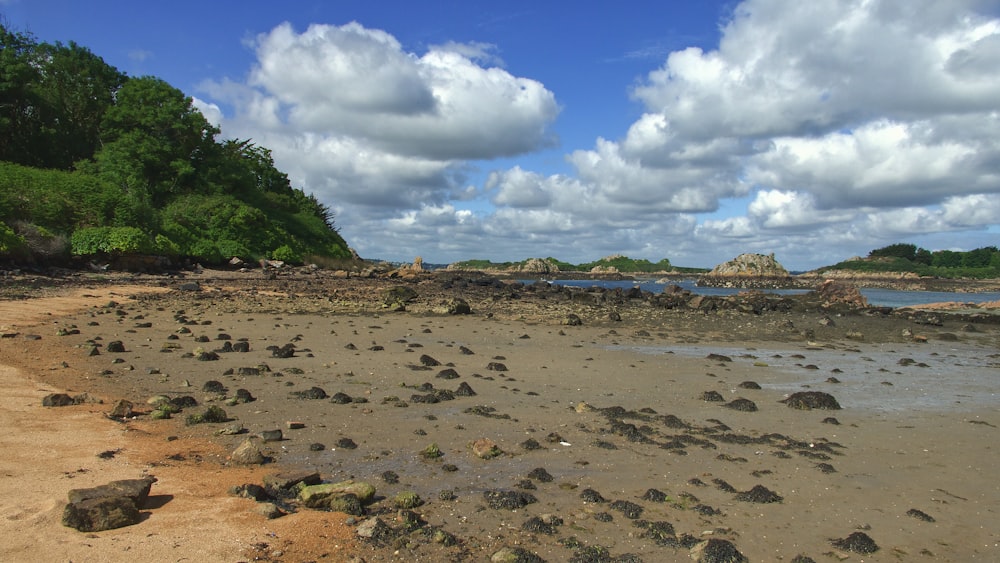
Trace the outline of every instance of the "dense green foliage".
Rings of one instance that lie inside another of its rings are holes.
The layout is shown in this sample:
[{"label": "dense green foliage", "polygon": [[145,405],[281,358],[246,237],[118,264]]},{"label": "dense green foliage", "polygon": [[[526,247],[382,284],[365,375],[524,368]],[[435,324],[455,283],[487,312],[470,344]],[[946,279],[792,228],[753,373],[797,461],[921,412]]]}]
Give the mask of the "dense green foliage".
[{"label": "dense green foliage", "polygon": [[183,93],[156,77],[129,78],[78,44],[39,44],[29,35],[12,32],[0,24],[0,257],[20,260],[32,255],[37,259],[52,259],[62,255],[120,255],[146,252],[216,264],[235,256],[245,259],[274,258],[298,264],[311,257],[348,258],[351,253],[333,225],[333,213],[313,196],[291,186],[288,176],[276,169],[270,151],[247,140],[215,140],[220,131],[208,122]]},{"label": "dense green foliage", "polygon": [[896,244],[870,251],[868,258],[845,261],[819,270],[849,270],[867,273],[902,272],[914,273],[919,275],[946,278],[967,278],[980,279],[1000,277],[1000,250],[994,246],[980,248],[965,252],[947,250],[931,251],[909,244]]},{"label": "dense green foliage", "polygon": [[634,259],[624,256],[618,255],[604,258],[593,262],[578,265],[576,269],[582,271],[590,271],[596,267],[607,268],[614,268],[621,272],[651,273],[656,272],[666,272],[671,271],[673,267],[668,259],[665,258],[656,263],[643,259]]}]

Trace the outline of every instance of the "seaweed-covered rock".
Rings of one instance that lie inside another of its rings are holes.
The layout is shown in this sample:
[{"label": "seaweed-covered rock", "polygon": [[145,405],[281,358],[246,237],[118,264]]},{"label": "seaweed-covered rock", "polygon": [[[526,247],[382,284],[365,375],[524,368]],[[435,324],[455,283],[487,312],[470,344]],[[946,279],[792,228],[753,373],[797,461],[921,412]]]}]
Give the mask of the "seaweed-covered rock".
[{"label": "seaweed-covered rock", "polygon": [[516,510],[533,503],[537,502],[537,498],[529,493],[519,491],[505,490],[491,490],[485,492],[484,496],[490,508],[497,509]]},{"label": "seaweed-covered rock", "polygon": [[700,563],[743,563],[749,560],[731,543],[723,539],[713,538],[695,545],[691,550],[691,558]]},{"label": "seaweed-covered rock", "polygon": [[[343,509],[344,497],[351,496],[355,497],[362,506],[371,503],[375,497],[376,488],[368,483],[349,480],[343,482],[305,486],[300,489],[298,495],[299,500],[308,508],[319,508],[350,513]],[[356,516],[358,511],[353,512]]]},{"label": "seaweed-covered rock", "polygon": [[703,401],[710,402],[724,402],[725,400],[723,396],[718,392],[713,390],[709,390],[702,393],[701,398]]},{"label": "seaweed-covered rock", "polygon": [[563,520],[558,517],[550,515],[544,515],[542,516],[535,516],[530,518],[522,524],[522,530],[532,533],[542,533],[548,535],[553,535],[557,533],[557,527],[563,524]]},{"label": "seaweed-covered rock", "polygon": [[193,414],[187,417],[186,422],[188,425],[192,425],[204,423],[219,423],[229,421],[228,415],[222,408],[215,405],[212,405],[207,408],[205,412],[198,414]]},{"label": "seaweed-covered rock", "polygon": [[580,494],[581,499],[585,502],[592,503],[605,503],[608,501],[601,494],[590,488],[588,488],[583,490]]},{"label": "seaweed-covered rock", "polygon": [[532,552],[520,547],[504,547],[493,554],[490,558],[490,563],[544,563],[545,560]]},{"label": "seaweed-covered rock", "polygon": [[730,409],[745,412],[756,412],[758,409],[755,403],[748,399],[742,398],[738,398],[722,406]]},{"label": "seaweed-covered rock", "polygon": [[405,491],[400,493],[399,493],[394,497],[393,502],[396,507],[400,509],[411,509],[422,505],[424,502],[417,493],[410,491]]},{"label": "seaweed-covered rock", "polygon": [[356,533],[359,537],[372,541],[376,543],[380,543],[391,539],[394,533],[391,527],[390,527],[378,517],[374,517],[366,520],[357,526]]},{"label": "seaweed-covered rock", "polygon": [[781,401],[791,408],[803,410],[819,409],[828,410],[840,410],[841,406],[833,396],[825,392],[813,391],[795,392],[785,399]]},{"label": "seaweed-covered rock", "polygon": [[845,538],[830,540],[833,546],[843,550],[861,554],[869,554],[878,551],[879,547],[871,537],[864,533],[859,531],[851,534]]},{"label": "seaweed-covered rock", "polygon": [[552,482],[554,478],[547,470],[541,467],[538,467],[529,472],[527,476],[531,479],[541,482],[546,483]]},{"label": "seaweed-covered rock", "polygon": [[933,517],[918,509],[909,509],[906,513],[906,515],[926,522],[935,522],[935,519]]},{"label": "seaweed-covered rock", "polygon": [[756,503],[779,503],[783,501],[783,497],[761,485],[756,485],[749,491],[739,493],[736,497],[737,500]]},{"label": "seaweed-covered rock", "polygon": [[292,392],[292,395],[301,399],[318,400],[325,399],[329,397],[325,390],[319,387],[314,386],[306,390]]},{"label": "seaweed-covered rock", "polygon": [[668,495],[665,493],[654,488],[649,488],[646,492],[641,499],[653,502],[666,502]]},{"label": "seaweed-covered rock", "polygon": [[618,500],[611,503],[610,508],[621,512],[626,518],[633,519],[638,519],[644,510],[642,506],[632,502],[623,500]]}]

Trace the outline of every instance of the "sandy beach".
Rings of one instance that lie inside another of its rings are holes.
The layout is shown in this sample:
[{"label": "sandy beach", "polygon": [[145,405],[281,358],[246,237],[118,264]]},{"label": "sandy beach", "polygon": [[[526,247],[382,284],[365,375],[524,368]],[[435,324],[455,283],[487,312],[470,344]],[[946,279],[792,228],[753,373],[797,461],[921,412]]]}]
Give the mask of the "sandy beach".
[{"label": "sandy beach", "polygon": [[[210,274],[121,285],[97,283],[43,292],[43,298],[0,300],[3,448],[2,512],[1,560],[128,561],[135,560],[306,561],[489,561],[499,552],[548,561],[687,561],[711,539],[724,540],[749,561],[992,561],[1000,558],[1000,485],[996,484],[1000,358],[998,325],[948,318],[932,325],[901,316],[791,311],[760,314],[661,310],[642,304],[511,293],[498,286],[420,281],[265,278],[259,274],[217,276]],[[327,483],[352,479],[375,485],[375,500],[356,515],[308,509],[286,499],[270,499],[288,514],[268,520],[253,500],[230,494],[232,486],[262,483],[267,474],[293,470],[317,471]],[[106,532],[83,533],[60,525],[67,490],[147,474],[158,478],[140,524]],[[248,467],[234,464],[229,456],[248,436],[281,429],[282,439],[263,444],[272,462]],[[781,401],[799,391],[820,391],[838,399],[841,410],[794,410]],[[198,403],[167,420],[151,420],[149,397],[191,397]],[[402,312],[382,307],[382,291],[406,285],[415,293]],[[57,408],[42,407],[42,397],[57,391],[104,400]],[[184,419],[215,404],[225,410],[228,422],[188,425]],[[377,516],[392,530],[377,541],[357,537],[359,524]],[[119,398],[133,402],[136,415],[123,422],[104,416]],[[471,306],[471,314],[447,314],[448,301],[458,295]],[[401,512],[396,497],[408,491],[420,496],[421,504]],[[246,432],[219,436],[218,431],[236,423]],[[878,549],[865,550],[854,534],[864,534]],[[117,340],[125,352],[107,350]],[[434,445],[442,456],[424,455]]]}]

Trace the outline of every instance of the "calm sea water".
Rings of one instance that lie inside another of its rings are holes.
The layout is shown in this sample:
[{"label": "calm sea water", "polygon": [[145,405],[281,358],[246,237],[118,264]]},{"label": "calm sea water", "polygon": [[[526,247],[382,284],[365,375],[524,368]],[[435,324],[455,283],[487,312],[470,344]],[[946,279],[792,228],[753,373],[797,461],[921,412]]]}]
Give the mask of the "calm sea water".
[{"label": "calm sea water", "polygon": [[[883,289],[871,289],[865,288],[860,291],[873,306],[899,307],[941,302],[964,302],[979,303],[993,301],[1000,301],[1000,292],[970,293],[937,292],[929,291],[903,291]],[[598,286],[611,289],[616,288],[626,289],[637,286],[646,291],[659,294],[668,284],[662,284],[652,280],[624,280],[620,281],[604,280],[557,280],[550,283],[571,287],[589,287]],[[694,279],[669,282],[697,294],[706,295],[732,295],[744,290],[733,288],[698,287]],[[767,293],[790,295],[807,293],[807,290],[792,290],[766,290]],[[520,280],[528,285],[535,280]]]}]

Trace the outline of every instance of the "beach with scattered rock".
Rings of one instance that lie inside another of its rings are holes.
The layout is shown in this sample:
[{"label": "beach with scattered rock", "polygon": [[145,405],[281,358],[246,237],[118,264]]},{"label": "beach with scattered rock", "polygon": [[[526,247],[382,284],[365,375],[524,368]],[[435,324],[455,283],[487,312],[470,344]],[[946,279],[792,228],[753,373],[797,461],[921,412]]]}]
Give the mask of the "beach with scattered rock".
[{"label": "beach with scattered rock", "polygon": [[800,299],[749,293],[736,298],[706,298],[669,290],[659,296],[619,290],[569,290],[544,283],[529,285],[464,274],[355,278],[322,272],[204,272],[176,276],[78,279],[63,283],[7,283],[0,306],[3,444],[2,529],[11,541],[0,547],[2,560],[437,561],[992,561],[1000,557],[1000,486],[996,485],[1000,359],[1000,329],[991,310],[889,310],[859,306],[842,286]]}]

